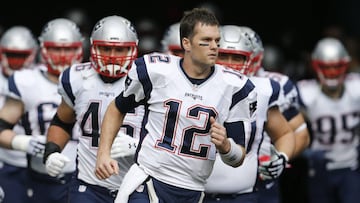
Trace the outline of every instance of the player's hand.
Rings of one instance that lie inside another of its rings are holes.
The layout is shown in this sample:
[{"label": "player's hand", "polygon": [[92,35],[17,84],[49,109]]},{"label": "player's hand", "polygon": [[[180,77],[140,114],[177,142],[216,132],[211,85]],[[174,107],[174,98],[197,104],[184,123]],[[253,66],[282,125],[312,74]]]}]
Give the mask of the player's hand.
[{"label": "player's hand", "polygon": [[44,156],[45,144],[46,140],[46,136],[42,135],[32,135],[31,137],[27,151],[27,153],[37,157],[42,158]]},{"label": "player's hand", "polygon": [[266,161],[260,162],[259,169],[259,174],[261,179],[264,180],[271,180],[279,178],[279,177],[284,169],[288,161],[288,158],[286,154],[282,152],[278,152],[272,144],[271,147],[271,157],[269,161]]},{"label": "player's hand", "polygon": [[212,116],[210,119],[211,124],[210,133],[211,138],[211,142],[215,144],[216,147],[220,153],[227,153],[230,149],[231,148],[230,143],[227,138],[227,135],[225,127],[218,123],[216,121]]},{"label": "player's hand", "polygon": [[45,148],[46,136],[42,135],[15,135],[15,136],[12,141],[12,148],[16,150],[23,151],[33,156],[35,156],[41,158],[43,157]]},{"label": "player's hand", "polygon": [[100,147],[99,146],[99,150],[97,152],[97,157],[96,161],[95,174],[98,179],[100,179],[100,180],[109,178],[112,175],[118,175],[119,173],[119,169],[118,162],[114,159],[110,157],[110,152],[109,152],[106,150],[102,151]]},{"label": "player's hand", "polygon": [[116,158],[133,155],[135,154],[139,139],[134,138],[124,133],[120,133],[115,137],[111,150],[111,158]]},{"label": "player's hand", "polygon": [[55,153],[50,154],[47,159],[45,163],[47,173],[51,176],[54,177],[56,177],[61,174],[62,170],[65,166],[67,163],[71,161],[69,158],[62,154],[58,152],[53,152]]}]

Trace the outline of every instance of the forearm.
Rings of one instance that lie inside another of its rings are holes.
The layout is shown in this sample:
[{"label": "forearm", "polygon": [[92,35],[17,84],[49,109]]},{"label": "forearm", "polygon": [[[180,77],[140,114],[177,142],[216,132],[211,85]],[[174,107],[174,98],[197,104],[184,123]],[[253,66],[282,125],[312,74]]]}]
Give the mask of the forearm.
[{"label": "forearm", "polygon": [[[13,139],[16,134],[13,130],[12,130],[15,125],[16,122],[13,122],[12,119],[5,119],[2,117],[0,117],[0,147],[6,148],[8,149],[12,149],[12,144],[11,144]],[[1,109],[0,112],[0,116],[2,112],[3,113],[4,109]]]},{"label": "forearm", "polygon": [[0,135],[0,146],[4,148],[11,149],[12,149],[12,144],[11,144],[14,137],[16,135],[15,132],[9,129],[5,129],[7,130],[3,130]]},{"label": "forearm", "polygon": [[63,148],[64,149],[65,146],[70,139],[70,136],[65,130],[58,126],[52,125],[51,124],[48,130],[47,137],[47,142],[52,142],[58,145],[62,151]]},{"label": "forearm", "polygon": [[308,147],[310,143],[310,139],[308,129],[306,128],[299,131],[294,134],[295,138],[295,147],[294,154],[293,156],[295,157],[299,155]]},{"label": "forearm", "polygon": [[295,144],[294,157],[295,157],[302,153],[302,151],[306,149],[310,143],[310,137],[306,123],[302,114],[300,112],[299,114],[292,118],[289,122],[289,123],[291,127],[294,132],[295,140]]},{"label": "forearm", "polygon": [[294,154],[295,145],[295,141],[293,132],[290,130],[282,136],[276,140],[275,140],[274,144],[276,148],[279,152],[283,152],[284,153],[288,156],[289,160],[293,158]]},{"label": "forearm", "polygon": [[115,105],[114,101],[109,104],[109,105],[103,119],[101,129],[100,141],[99,145],[98,154],[103,155],[101,154],[106,154],[110,155],[111,147],[115,137],[117,134],[123,122],[123,121],[125,114],[123,114],[119,111]]},{"label": "forearm", "polygon": [[268,120],[266,124],[265,125],[265,129],[266,131],[269,135],[277,150],[286,154],[290,160],[293,156],[293,155],[295,147],[295,140],[294,133],[289,123],[282,114],[277,108],[272,108],[268,110]]}]

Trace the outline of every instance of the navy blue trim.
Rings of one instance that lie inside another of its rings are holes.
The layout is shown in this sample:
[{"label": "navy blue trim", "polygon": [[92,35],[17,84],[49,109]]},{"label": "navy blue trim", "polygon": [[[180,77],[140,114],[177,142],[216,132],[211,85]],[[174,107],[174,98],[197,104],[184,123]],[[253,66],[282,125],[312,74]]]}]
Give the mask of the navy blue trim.
[{"label": "navy blue trim", "polygon": [[135,61],[136,66],[137,66],[136,70],[138,75],[138,78],[143,87],[143,90],[147,101],[150,97],[150,95],[153,88],[152,85],[149,75],[147,71],[147,67],[143,56]]},{"label": "navy blue trim", "polygon": [[249,153],[251,151],[253,143],[254,143],[256,133],[257,129],[256,126],[256,121],[253,121],[251,124],[251,130],[250,137],[248,143],[247,150],[246,148],[246,153]]},{"label": "navy blue trim", "polygon": [[[140,102],[136,102],[135,97],[135,95],[129,95],[128,97],[124,97],[122,91],[115,99],[115,104],[119,111],[123,113],[125,113],[135,108],[139,105],[146,103],[145,101],[149,99],[152,89],[152,84],[150,80],[150,78],[148,74],[146,64],[144,58],[145,57],[142,57],[135,60],[136,69],[138,76],[138,78],[143,87],[143,90],[145,95],[145,99],[141,100]],[[132,81],[128,74],[127,77],[126,81]]]},{"label": "navy blue trim", "polygon": [[230,110],[234,106],[240,101],[247,97],[251,91],[255,88],[254,84],[248,79],[247,79],[246,83],[243,87],[243,88],[234,94],[232,98],[232,102],[230,106]]},{"label": "navy blue trim", "polygon": [[245,129],[243,121],[237,121],[239,122],[225,123],[224,122],[224,126],[226,129],[227,135],[228,137],[233,139],[236,143],[241,145],[241,146],[245,147]]},{"label": "navy blue trim", "polygon": [[286,96],[294,87],[294,85],[292,81],[291,80],[287,80],[287,81],[283,87],[284,93]]},{"label": "navy blue trim", "polygon": [[270,104],[275,101],[278,100],[280,93],[280,84],[272,79],[270,79],[270,83],[273,90],[273,92],[270,98],[269,103]]},{"label": "navy blue trim", "polygon": [[118,110],[122,113],[126,113],[134,109],[139,103],[138,104],[135,100],[135,95],[131,95],[127,97],[125,97],[123,96],[123,92],[121,92],[115,99],[115,104]]},{"label": "navy blue trim", "polygon": [[71,85],[70,80],[70,72],[71,68],[68,68],[63,71],[62,76],[61,82],[64,89],[69,98],[70,98],[73,105],[75,104],[75,96],[73,94]]},{"label": "navy blue trim", "polygon": [[12,74],[8,79],[8,87],[9,91],[15,94],[21,98],[21,95],[16,85],[14,77],[15,74]]},{"label": "navy blue trim", "polygon": [[298,109],[296,107],[292,106],[290,108],[286,109],[283,113],[283,114],[287,121],[291,120],[291,119],[300,113]]}]

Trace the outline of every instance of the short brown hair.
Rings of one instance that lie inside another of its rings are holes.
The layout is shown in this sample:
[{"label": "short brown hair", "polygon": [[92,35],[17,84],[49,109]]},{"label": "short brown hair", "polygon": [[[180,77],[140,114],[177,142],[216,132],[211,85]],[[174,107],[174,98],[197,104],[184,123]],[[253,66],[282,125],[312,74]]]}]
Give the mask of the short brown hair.
[{"label": "short brown hair", "polygon": [[[180,22],[180,40],[181,40],[185,37],[191,39],[194,34],[194,30],[197,23],[201,23],[207,25],[209,25],[220,26],[219,22],[214,13],[209,10],[205,8],[193,8],[193,9],[189,11],[185,11],[183,16]],[[182,43],[180,42],[180,43],[182,47]]]}]

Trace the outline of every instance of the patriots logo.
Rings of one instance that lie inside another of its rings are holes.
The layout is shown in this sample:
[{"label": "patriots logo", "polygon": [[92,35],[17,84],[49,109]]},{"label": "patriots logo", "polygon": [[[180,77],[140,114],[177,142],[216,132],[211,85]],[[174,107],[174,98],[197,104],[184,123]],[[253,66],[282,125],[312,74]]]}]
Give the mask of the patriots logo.
[{"label": "patriots logo", "polygon": [[249,104],[250,117],[251,116],[252,117],[257,108],[257,101],[254,102]]}]

